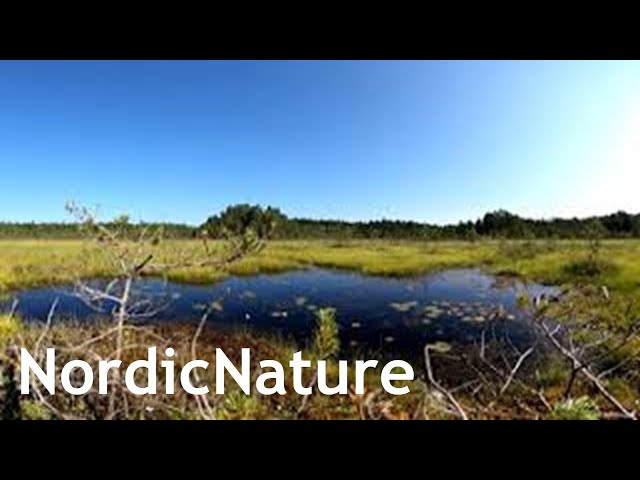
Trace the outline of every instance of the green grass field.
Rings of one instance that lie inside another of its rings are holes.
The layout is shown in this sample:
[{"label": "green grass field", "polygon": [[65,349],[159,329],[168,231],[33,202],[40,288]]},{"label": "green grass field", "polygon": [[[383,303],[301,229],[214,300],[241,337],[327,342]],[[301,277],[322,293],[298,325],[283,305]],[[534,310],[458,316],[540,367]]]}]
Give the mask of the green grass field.
[{"label": "green grass field", "polygon": [[[446,268],[459,267],[481,267],[491,272],[517,275],[527,279],[558,284],[591,283],[607,285],[612,291],[640,297],[640,240],[611,240],[602,242],[599,255],[605,267],[599,274],[583,275],[572,266],[588,258],[589,244],[583,241],[516,241],[442,242],[376,241],[284,241],[272,242],[261,252],[232,265],[225,271],[203,268],[178,269],[167,272],[170,279],[187,282],[205,282],[214,281],[226,275],[248,275],[258,273],[283,271],[312,265],[324,267],[349,269],[368,274],[394,276],[413,275]],[[29,240],[0,241],[0,292],[35,286],[68,282],[79,276],[84,277],[105,276],[111,274],[109,265],[101,251],[92,244],[79,241]],[[196,241],[166,241],[155,248],[154,257],[160,261],[176,260],[181,254],[196,254],[204,247]]]}]

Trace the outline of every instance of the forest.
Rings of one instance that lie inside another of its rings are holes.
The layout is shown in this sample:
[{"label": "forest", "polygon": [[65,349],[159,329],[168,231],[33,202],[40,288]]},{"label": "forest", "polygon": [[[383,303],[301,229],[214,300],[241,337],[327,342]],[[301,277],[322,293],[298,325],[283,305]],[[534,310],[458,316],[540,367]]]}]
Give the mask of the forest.
[{"label": "forest", "polygon": [[[162,228],[164,238],[185,239],[206,234],[213,238],[219,238],[229,231],[240,231],[245,228],[250,227],[260,235],[267,235],[275,239],[388,239],[429,240],[525,239],[548,238],[566,239],[593,238],[640,238],[640,215],[619,211],[608,215],[582,218],[527,219],[504,210],[489,212],[477,220],[445,225],[386,219],[354,222],[325,219],[290,218],[277,208],[245,204],[231,205],[221,212],[208,218],[203,224],[198,226],[176,223],[132,223],[126,215],[105,223],[106,227],[118,223],[124,223],[132,236],[147,228]],[[0,238],[56,239],[77,238],[80,234],[74,222],[58,223],[28,223],[0,222]]]}]

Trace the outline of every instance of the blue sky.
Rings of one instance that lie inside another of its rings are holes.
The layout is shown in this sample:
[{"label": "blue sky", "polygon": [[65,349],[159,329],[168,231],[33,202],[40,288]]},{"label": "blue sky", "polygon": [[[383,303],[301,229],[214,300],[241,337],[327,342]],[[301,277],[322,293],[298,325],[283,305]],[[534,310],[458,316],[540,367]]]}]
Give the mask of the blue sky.
[{"label": "blue sky", "polygon": [[105,218],[126,211],[135,219],[198,223],[230,203],[248,202],[278,206],[290,216],[354,219],[398,218],[443,223],[476,218],[489,210],[504,208],[526,216],[541,217],[599,214],[621,209],[640,212],[640,62],[461,62],[267,61],[245,62],[16,62],[0,61],[0,219],[23,221],[64,220],[67,199],[98,207]]}]

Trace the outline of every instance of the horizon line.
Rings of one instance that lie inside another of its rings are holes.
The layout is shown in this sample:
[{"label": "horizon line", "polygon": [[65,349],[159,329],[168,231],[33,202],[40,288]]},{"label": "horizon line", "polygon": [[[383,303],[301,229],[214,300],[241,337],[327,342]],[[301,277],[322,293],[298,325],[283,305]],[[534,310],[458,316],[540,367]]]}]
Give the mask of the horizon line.
[{"label": "horizon line", "polygon": [[[265,208],[269,207],[277,209],[286,216],[289,221],[339,222],[350,224],[384,222],[391,222],[412,223],[427,226],[444,227],[480,221],[484,216],[491,213],[506,212],[523,220],[536,221],[573,220],[583,221],[588,219],[599,218],[622,213],[632,216],[639,216],[640,212],[633,213],[622,209],[618,209],[605,214],[598,214],[566,216],[528,217],[504,208],[488,210],[482,215],[473,219],[461,220],[442,223],[416,220],[412,219],[402,219],[386,217],[373,218],[365,220],[350,220],[331,217],[313,217],[289,216],[279,208],[271,205],[266,205],[245,203],[245,204]],[[132,225],[149,224],[159,224],[197,228],[206,222],[208,218],[221,213],[228,207],[241,204],[231,204],[216,213],[208,216],[200,224],[168,220],[144,220],[130,221]],[[76,225],[81,222],[65,220],[43,220],[39,221],[33,220],[0,220],[0,225],[42,225],[46,224],[67,225]],[[101,221],[100,223],[108,223],[113,221],[118,215],[110,219]]]}]

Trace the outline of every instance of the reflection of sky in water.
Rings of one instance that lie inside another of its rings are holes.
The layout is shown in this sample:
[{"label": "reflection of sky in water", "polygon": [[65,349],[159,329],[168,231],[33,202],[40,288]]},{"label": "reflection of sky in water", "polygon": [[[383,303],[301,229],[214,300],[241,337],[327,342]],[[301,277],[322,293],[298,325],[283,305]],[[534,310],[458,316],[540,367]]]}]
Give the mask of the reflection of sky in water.
[{"label": "reflection of sky in water", "polygon": [[[524,286],[516,282],[503,282],[498,286],[493,277],[471,269],[449,270],[411,279],[397,279],[365,276],[352,272],[318,269],[310,269],[279,274],[248,277],[232,277],[214,285],[192,285],[169,283],[156,279],[144,279],[138,283],[137,289],[155,297],[156,304],[167,305],[153,321],[196,322],[202,314],[198,307],[218,300],[222,307],[211,314],[209,322],[221,326],[246,326],[290,335],[302,342],[307,340],[315,322],[315,308],[336,307],[343,347],[378,349],[407,353],[420,351],[425,343],[437,340],[458,343],[473,342],[487,326],[506,333],[516,340],[528,335],[529,330],[516,305],[518,288]],[[78,299],[71,296],[69,288],[40,288],[17,293],[18,311],[23,318],[44,320],[54,299],[59,296],[58,316],[85,319],[96,315]],[[555,293],[553,288],[529,284],[526,290],[531,295]],[[8,299],[2,302],[5,310],[12,301]]]}]

